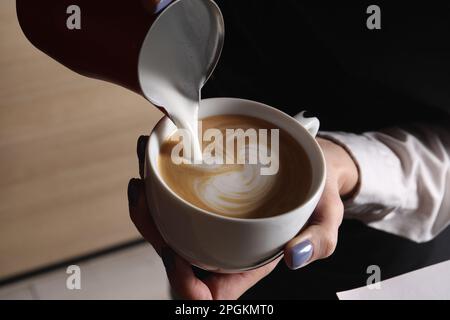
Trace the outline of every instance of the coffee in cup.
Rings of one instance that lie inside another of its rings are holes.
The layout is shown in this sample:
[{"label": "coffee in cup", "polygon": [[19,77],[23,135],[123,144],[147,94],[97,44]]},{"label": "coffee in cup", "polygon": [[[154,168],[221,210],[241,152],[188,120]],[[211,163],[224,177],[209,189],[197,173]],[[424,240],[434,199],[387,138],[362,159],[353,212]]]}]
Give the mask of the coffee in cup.
[{"label": "coffee in cup", "polygon": [[[253,219],[271,217],[290,211],[299,206],[306,200],[311,184],[312,168],[306,153],[297,141],[286,132],[267,121],[253,117],[241,115],[218,115],[205,118],[201,121],[202,133],[208,133],[210,129],[219,130],[221,134],[219,144],[222,161],[206,165],[205,152],[211,144],[211,139],[202,140],[204,155],[203,163],[199,164],[187,163],[182,162],[183,153],[178,154],[173,152],[180,143],[180,136],[175,133],[162,144],[158,160],[158,169],[162,178],[171,190],[190,204],[207,211],[224,216],[238,218]],[[253,164],[249,159],[253,150],[257,156],[269,155],[272,163],[264,164],[257,161]],[[276,145],[273,149],[275,136],[264,137],[257,134],[263,132],[269,132],[277,129]],[[243,143],[239,144],[236,132],[249,133],[243,137]],[[265,175],[261,169],[269,166],[274,170]],[[246,160],[239,162],[240,157]]]},{"label": "coffee in cup", "polygon": [[[201,99],[198,118],[204,120],[202,133],[204,137],[208,127],[230,127],[229,123],[222,120],[230,119],[231,124],[241,128],[279,128],[279,144],[280,162],[276,174],[271,178],[274,185],[266,184],[278,198],[267,195],[276,206],[281,206],[285,202],[284,197],[297,193],[299,197],[291,198],[299,204],[291,210],[283,212],[269,210],[271,203],[266,201],[266,197],[256,198],[256,207],[268,210],[251,210],[240,212],[237,216],[227,215],[236,211],[236,203],[242,208],[247,206],[251,198],[245,198],[244,205],[235,199],[224,199],[235,206],[223,212],[214,207],[214,203],[204,201],[206,195],[194,193],[196,186],[187,184],[182,190],[175,187],[184,181],[192,181],[199,177],[198,172],[189,180],[188,167],[170,168],[177,170],[179,174],[169,178],[163,166],[172,165],[172,158],[164,158],[164,154],[168,155],[165,145],[178,130],[172,121],[167,117],[163,117],[151,132],[146,151],[144,174],[146,197],[150,214],[165,243],[184,259],[195,266],[216,272],[227,273],[241,272],[259,267],[277,258],[282,254],[284,246],[304,227],[315,208],[324,189],[326,173],[325,161],[319,145],[314,138],[319,128],[319,120],[315,118],[307,118],[301,113],[293,117],[264,104],[248,100],[232,98]],[[285,168],[282,145],[289,145],[289,137],[297,143],[286,149],[286,155],[301,154],[301,158],[285,158],[290,160]],[[269,175],[278,167],[272,164],[270,168],[265,165],[257,166],[260,176]],[[289,183],[280,190],[275,187],[286,175]],[[234,181],[227,186],[226,192],[240,191]],[[202,174],[210,177],[199,179],[206,184],[211,182],[211,172]],[[299,174],[310,175],[310,179],[306,178],[288,179]],[[225,183],[220,183],[224,177],[215,178],[220,188]],[[183,195],[183,191],[190,190],[190,193]],[[240,171],[237,176],[245,178]],[[291,170],[291,161],[296,162]],[[259,214],[270,214],[260,218]],[[310,184],[304,189],[297,188]],[[295,185],[291,185],[289,181],[295,181]],[[247,196],[246,192],[237,195]],[[302,200],[303,192],[307,193]]]}]

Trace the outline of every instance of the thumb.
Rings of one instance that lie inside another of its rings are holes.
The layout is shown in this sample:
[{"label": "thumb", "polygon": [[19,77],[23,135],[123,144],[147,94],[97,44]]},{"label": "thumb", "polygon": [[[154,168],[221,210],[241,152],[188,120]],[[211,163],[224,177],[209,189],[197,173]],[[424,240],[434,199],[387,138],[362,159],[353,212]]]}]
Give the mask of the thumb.
[{"label": "thumb", "polygon": [[335,184],[327,184],[316,209],[312,216],[308,227],[301,231],[299,235],[290,241],[285,248],[285,261],[289,268],[294,270],[304,266],[316,260],[329,257],[334,251],[337,244],[338,234],[338,230],[343,218],[343,204],[339,195],[338,189]]}]

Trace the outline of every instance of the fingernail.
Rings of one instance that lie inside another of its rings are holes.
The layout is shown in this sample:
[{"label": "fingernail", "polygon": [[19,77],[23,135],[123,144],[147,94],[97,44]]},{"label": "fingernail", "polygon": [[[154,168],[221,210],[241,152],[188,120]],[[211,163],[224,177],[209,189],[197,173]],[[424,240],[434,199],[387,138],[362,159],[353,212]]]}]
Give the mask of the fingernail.
[{"label": "fingernail", "polygon": [[134,178],[129,181],[127,192],[128,196],[129,207],[136,207],[138,202],[139,195],[140,189],[140,180]]},{"label": "fingernail", "polygon": [[163,247],[161,253],[161,257],[164,265],[167,271],[171,271],[174,267],[175,264],[174,255],[171,249],[167,247]]},{"label": "fingernail", "polygon": [[158,0],[156,6],[154,10],[154,13],[158,13],[159,12],[167,6],[170,2],[169,0]]},{"label": "fingernail", "polygon": [[139,159],[142,160],[144,159],[146,146],[148,142],[149,137],[144,135],[142,135],[138,138],[137,145],[137,154]]},{"label": "fingernail", "polygon": [[292,247],[291,252],[291,261],[289,267],[294,270],[299,268],[306,264],[307,263],[311,257],[313,252],[313,245],[311,241],[310,240],[306,240],[304,241],[299,243]]}]

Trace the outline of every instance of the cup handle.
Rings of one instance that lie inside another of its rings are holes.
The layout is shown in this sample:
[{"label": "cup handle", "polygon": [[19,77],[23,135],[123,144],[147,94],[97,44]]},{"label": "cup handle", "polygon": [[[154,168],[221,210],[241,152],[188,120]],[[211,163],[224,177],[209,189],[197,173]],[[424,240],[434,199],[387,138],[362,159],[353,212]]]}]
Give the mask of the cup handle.
[{"label": "cup handle", "polygon": [[307,111],[302,111],[293,118],[298,121],[305,129],[307,129],[310,134],[314,137],[316,136],[319,130],[320,124],[320,122],[318,118],[314,117],[305,117],[304,114]]}]

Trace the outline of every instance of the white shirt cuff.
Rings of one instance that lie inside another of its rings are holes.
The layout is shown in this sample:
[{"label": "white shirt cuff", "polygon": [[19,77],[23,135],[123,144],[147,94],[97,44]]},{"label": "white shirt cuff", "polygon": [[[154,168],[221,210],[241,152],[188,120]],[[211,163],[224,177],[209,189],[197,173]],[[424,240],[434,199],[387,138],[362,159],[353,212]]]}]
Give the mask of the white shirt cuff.
[{"label": "white shirt cuff", "polygon": [[359,173],[359,180],[357,189],[351,198],[344,202],[346,210],[346,216],[353,215],[365,215],[363,220],[369,221],[374,219],[378,219],[399,207],[401,207],[405,190],[400,186],[404,186],[403,179],[401,162],[391,149],[384,144],[368,135],[359,135],[350,133],[338,132],[320,132],[319,136],[330,140],[342,146],[352,157],[358,167]]}]

